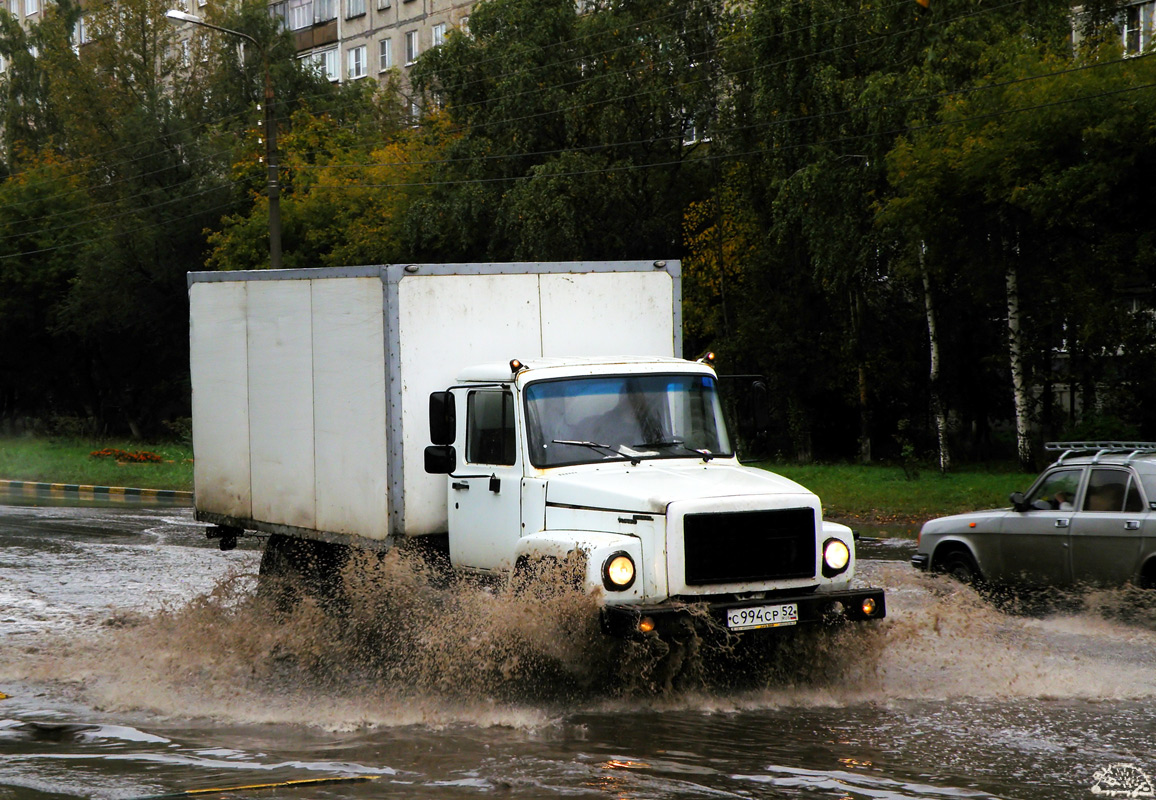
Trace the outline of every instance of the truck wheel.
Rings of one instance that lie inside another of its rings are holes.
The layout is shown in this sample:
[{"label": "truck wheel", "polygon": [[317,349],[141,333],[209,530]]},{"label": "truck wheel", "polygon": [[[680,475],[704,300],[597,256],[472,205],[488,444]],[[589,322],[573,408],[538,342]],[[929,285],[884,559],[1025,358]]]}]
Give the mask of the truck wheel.
[{"label": "truck wheel", "polygon": [[974,585],[980,582],[981,576],[977,564],[968,552],[960,550],[956,550],[947,554],[940,563],[938,570],[966,585]]},{"label": "truck wheel", "polygon": [[515,595],[527,595],[540,599],[545,599],[582,591],[582,577],[584,573],[585,559],[582,554],[572,554],[561,560],[552,556],[523,556],[518,558],[510,577],[510,585]]},{"label": "truck wheel", "polygon": [[267,541],[258,573],[258,595],[270,599],[280,611],[291,612],[303,599],[310,598],[327,610],[339,610],[343,596],[341,573],[349,554],[346,546],[272,533]]}]

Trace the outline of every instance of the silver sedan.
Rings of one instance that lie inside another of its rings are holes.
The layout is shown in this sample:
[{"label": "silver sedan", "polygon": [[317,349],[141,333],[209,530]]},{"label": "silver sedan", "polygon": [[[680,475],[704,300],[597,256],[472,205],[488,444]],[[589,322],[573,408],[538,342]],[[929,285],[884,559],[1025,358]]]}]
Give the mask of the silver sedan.
[{"label": "silver sedan", "polygon": [[1012,507],[933,519],[923,526],[912,564],[919,569],[949,573],[963,581],[1036,586],[1133,584],[1156,589],[1156,443],[1128,442],[1049,442],[1048,449],[1063,454],[1038,477],[1027,492],[1011,494]]}]

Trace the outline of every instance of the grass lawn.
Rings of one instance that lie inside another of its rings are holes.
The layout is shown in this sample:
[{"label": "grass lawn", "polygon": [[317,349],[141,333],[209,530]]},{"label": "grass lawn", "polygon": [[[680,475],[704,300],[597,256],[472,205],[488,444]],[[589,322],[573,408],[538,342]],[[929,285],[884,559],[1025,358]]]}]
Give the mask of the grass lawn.
[{"label": "grass lawn", "polygon": [[[148,444],[126,441],[97,441],[56,438],[21,437],[0,437],[0,479],[140,488],[191,490],[193,485],[192,448],[181,444],[167,443]],[[162,461],[146,463],[129,463],[112,456],[97,458],[90,453],[106,449],[116,449],[131,453],[143,451],[158,455]]]},{"label": "grass lawn", "polygon": [[801,465],[760,462],[755,465],[778,473],[805,486],[821,497],[826,518],[853,518],[868,522],[922,522],[937,516],[1009,505],[1008,496],[1011,492],[1026,489],[1036,476],[1022,473],[1012,465],[964,465],[944,477],[932,469],[919,471],[917,478],[908,481],[901,467],[848,465],[843,464]]}]

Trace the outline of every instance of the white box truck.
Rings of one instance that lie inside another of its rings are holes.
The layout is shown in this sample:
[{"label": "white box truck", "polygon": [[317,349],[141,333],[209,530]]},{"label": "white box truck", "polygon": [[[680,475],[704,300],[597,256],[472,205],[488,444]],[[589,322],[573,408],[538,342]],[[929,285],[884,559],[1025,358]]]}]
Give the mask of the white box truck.
[{"label": "white box truck", "polygon": [[623,635],[663,629],[703,610],[731,631],[780,628],[811,622],[884,618],[883,590],[853,586],[855,547],[851,529],[823,520],[817,496],[772,472],[740,466],[724,421],[715,371],[710,362],[681,360],[681,281],[678,261],[575,263],[423,264],[189,274],[195,513],[227,549],[247,530],[270,534],[265,561],[295,542],[318,548],[387,548],[419,538],[446,553],[454,570],[502,576],[544,559],[578,559],[581,586],[601,597],[605,629]]}]

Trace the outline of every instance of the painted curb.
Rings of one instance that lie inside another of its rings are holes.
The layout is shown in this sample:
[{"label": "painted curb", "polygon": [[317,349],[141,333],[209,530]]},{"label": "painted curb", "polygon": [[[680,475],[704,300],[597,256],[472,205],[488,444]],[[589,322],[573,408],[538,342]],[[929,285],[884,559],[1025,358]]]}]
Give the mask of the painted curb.
[{"label": "painted curb", "polygon": [[16,495],[29,498],[50,497],[86,500],[96,500],[148,505],[193,506],[193,493],[188,491],[87,485],[6,480],[0,480],[0,494]]}]

